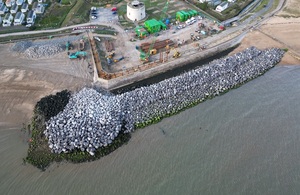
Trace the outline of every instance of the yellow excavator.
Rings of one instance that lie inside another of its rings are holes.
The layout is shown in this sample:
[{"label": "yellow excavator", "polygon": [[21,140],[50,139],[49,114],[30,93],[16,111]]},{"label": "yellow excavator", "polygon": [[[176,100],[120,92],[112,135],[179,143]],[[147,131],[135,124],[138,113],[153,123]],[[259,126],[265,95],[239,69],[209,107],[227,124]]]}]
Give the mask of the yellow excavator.
[{"label": "yellow excavator", "polygon": [[179,58],[181,55],[181,53],[179,52],[175,49],[174,48],[175,52],[173,55],[173,58]]}]

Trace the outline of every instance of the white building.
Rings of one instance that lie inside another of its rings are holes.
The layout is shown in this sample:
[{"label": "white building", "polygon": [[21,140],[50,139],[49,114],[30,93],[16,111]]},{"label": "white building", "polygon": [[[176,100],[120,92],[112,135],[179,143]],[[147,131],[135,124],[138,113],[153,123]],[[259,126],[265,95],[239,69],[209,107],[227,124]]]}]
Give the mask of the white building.
[{"label": "white building", "polygon": [[24,13],[20,12],[17,12],[17,13],[14,20],[14,25],[21,25],[24,20],[25,16]]},{"label": "white building", "polygon": [[25,13],[26,12],[28,11],[28,4],[27,3],[23,3],[21,8],[21,12]]},{"label": "white building", "polygon": [[12,20],[13,22],[13,17],[11,13],[8,13],[4,16],[3,23],[2,25],[5,27],[6,26],[11,26]]},{"label": "white building", "polygon": [[17,13],[18,9],[18,5],[16,4],[12,5],[12,7],[10,9],[10,13],[13,14]]},{"label": "white building", "polygon": [[16,3],[18,6],[22,5],[24,1],[25,0],[17,0]]},{"label": "white building", "polygon": [[5,4],[2,4],[2,6],[0,6],[0,14],[3,15],[8,11],[8,9]]},{"label": "white building", "polygon": [[220,0],[199,0],[200,4],[201,3],[209,2],[207,3],[212,6],[216,6],[222,3],[222,1]]},{"label": "white building", "polygon": [[36,17],[36,13],[32,10],[30,10],[27,15],[27,16],[26,20],[28,24],[34,24]]},{"label": "white building", "polygon": [[15,0],[6,0],[6,6],[9,7],[10,7],[15,4]]},{"label": "white building", "polygon": [[145,18],[146,16],[145,8],[145,4],[142,2],[140,2],[136,0],[135,1],[129,2],[127,5],[127,16],[130,20],[135,21],[139,21]]},{"label": "white building", "polygon": [[39,3],[37,8],[36,11],[37,14],[41,14],[44,13],[45,9],[46,8],[42,5],[40,4]]},{"label": "white building", "polygon": [[221,4],[216,7],[216,11],[219,12],[221,12],[227,9],[229,5],[229,3],[227,2],[222,2]]}]

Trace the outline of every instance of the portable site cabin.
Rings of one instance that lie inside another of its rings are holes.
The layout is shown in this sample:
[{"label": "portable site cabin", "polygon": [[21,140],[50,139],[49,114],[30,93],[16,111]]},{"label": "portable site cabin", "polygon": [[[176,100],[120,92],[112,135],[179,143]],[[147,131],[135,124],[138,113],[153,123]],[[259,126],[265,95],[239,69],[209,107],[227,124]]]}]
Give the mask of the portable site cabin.
[{"label": "portable site cabin", "polygon": [[181,22],[185,21],[184,14],[180,12],[176,12],[176,20]]},{"label": "portable site cabin", "polygon": [[30,10],[27,15],[27,16],[26,20],[28,24],[34,24],[36,16],[36,13],[32,10]]},{"label": "portable site cabin", "polygon": [[199,14],[198,13],[196,10],[189,10],[187,11],[180,11],[176,12],[176,20],[180,20],[178,21],[183,22],[189,19],[190,18],[195,16]]},{"label": "portable site cabin", "polygon": [[26,12],[28,11],[28,4],[27,3],[23,3],[21,8],[21,12],[25,13]]},{"label": "portable site cabin", "polygon": [[155,33],[160,31],[161,29],[161,25],[156,19],[153,19],[145,21],[144,26],[145,24],[146,30],[150,33]]},{"label": "portable site cabin", "polygon": [[18,6],[22,5],[24,1],[25,0],[17,0],[16,3]]},{"label": "portable site cabin", "polygon": [[192,18],[193,17],[198,15],[198,12],[195,10],[190,10],[188,11]]},{"label": "portable site cabin", "polygon": [[0,7],[0,14],[3,15],[8,11],[8,9],[5,4],[1,4],[3,5]]},{"label": "portable site cabin", "polygon": [[141,26],[139,26],[135,28],[135,32],[137,36],[141,38],[145,38],[148,34],[148,32]]},{"label": "portable site cabin", "polygon": [[10,12],[12,14],[13,14],[17,13],[18,9],[18,5],[16,4],[15,4],[11,7]]},{"label": "portable site cabin", "polygon": [[168,29],[167,28],[166,24],[165,24],[161,21],[159,21],[160,25],[161,25],[161,29],[164,30]]},{"label": "portable site cabin", "polygon": [[14,25],[21,25],[24,20],[25,16],[25,14],[21,12],[17,12],[17,13],[14,20]]}]

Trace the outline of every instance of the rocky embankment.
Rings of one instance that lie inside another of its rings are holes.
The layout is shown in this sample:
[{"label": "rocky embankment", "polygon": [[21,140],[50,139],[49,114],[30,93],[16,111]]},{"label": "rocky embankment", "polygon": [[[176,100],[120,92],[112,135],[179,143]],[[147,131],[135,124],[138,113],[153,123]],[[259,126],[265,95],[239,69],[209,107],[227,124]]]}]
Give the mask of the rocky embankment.
[{"label": "rocky embankment", "polygon": [[159,120],[164,117],[177,113],[182,110],[214,96],[218,95],[238,86],[264,73],[278,63],[283,56],[284,52],[276,48],[261,50],[252,47],[232,56],[216,60],[207,65],[185,73],[179,76],[171,78],[149,86],[143,87],[118,95],[97,92],[95,89],[85,88],[73,95],[64,110],[46,122],[46,129],[44,132],[48,140],[49,147],[53,153],[68,153],[75,149],[88,152],[94,156],[96,149],[110,145],[121,132],[128,133],[134,131],[136,128],[143,127]]}]

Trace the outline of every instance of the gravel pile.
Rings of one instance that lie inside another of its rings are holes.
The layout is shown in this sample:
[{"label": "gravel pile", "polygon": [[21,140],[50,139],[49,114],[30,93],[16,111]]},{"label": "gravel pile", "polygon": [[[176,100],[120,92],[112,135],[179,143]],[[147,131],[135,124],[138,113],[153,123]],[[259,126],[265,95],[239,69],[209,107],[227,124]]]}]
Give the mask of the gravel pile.
[{"label": "gravel pile", "polygon": [[50,119],[46,124],[46,129],[44,133],[48,139],[50,147],[54,153],[69,152],[76,148],[89,152],[92,156],[97,148],[109,145],[119,133],[122,130],[127,133],[134,131],[134,126],[141,127],[169,114],[173,114],[193,104],[222,93],[262,74],[280,61],[283,55],[283,51],[279,49],[269,49],[261,51],[253,47],[251,47],[235,55],[214,61],[208,65],[185,73],[179,76],[171,78],[149,86],[140,88],[118,95],[113,95],[101,93],[94,90],[85,88],[73,96],[64,110],[56,116]]},{"label": "gravel pile", "polygon": [[26,49],[27,49],[32,46],[33,43],[30,41],[20,41],[22,42],[18,42],[11,47],[11,51],[19,53],[22,53],[26,51]]},{"label": "gravel pile", "polygon": [[11,51],[24,55],[28,58],[47,58],[62,52],[66,50],[65,45],[67,41],[72,42],[77,41],[83,38],[82,34],[79,36],[73,36],[57,38],[44,40],[34,41],[35,42],[29,41],[24,41],[18,42],[11,47]]},{"label": "gravel pile", "polygon": [[32,46],[27,49],[24,51],[24,55],[28,58],[32,58],[51,57],[54,55],[59,53],[65,51],[65,46],[61,44],[53,44],[49,45],[50,44],[46,45],[38,45]]}]

